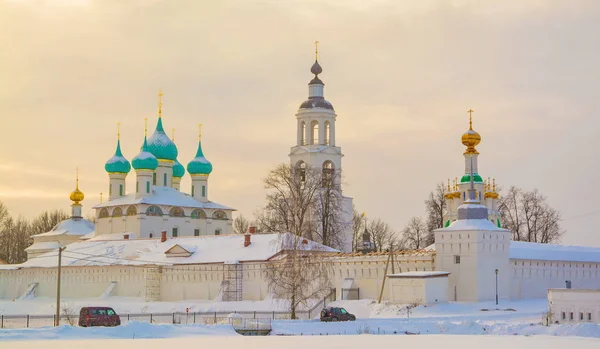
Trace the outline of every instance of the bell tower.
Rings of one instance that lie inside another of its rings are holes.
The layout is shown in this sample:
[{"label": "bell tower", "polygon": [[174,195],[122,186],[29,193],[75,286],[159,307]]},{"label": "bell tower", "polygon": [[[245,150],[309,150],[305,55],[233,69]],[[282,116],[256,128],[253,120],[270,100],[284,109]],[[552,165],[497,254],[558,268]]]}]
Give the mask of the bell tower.
[{"label": "bell tower", "polygon": [[324,98],[324,84],[318,75],[322,73],[322,68],[318,61],[318,40],[315,44],[315,61],[311,68],[311,72],[315,76],[309,83],[309,96],[301,105],[296,115],[297,125],[297,136],[296,145],[292,147],[289,155],[291,167],[297,169],[310,167],[314,169],[321,169],[338,175],[332,177],[338,178],[341,170],[341,160],[343,155],[340,147],[336,146],[335,128],[336,116],[333,105]]},{"label": "bell tower", "polygon": [[[332,104],[324,98],[324,84],[319,75],[323,70],[318,60],[318,40],[315,44],[315,61],[310,70],[314,76],[308,85],[308,99],[301,104],[296,114],[297,130],[296,144],[292,146],[289,154],[291,168],[295,171],[303,171],[309,168],[322,173],[323,179],[330,178],[332,186],[324,187],[323,191],[334,189],[340,198],[340,210],[338,218],[339,233],[336,238],[337,242],[329,242],[319,241],[348,252],[352,251],[353,245],[353,229],[352,225],[353,199],[342,195],[341,180],[342,159],[343,155],[341,149],[336,142],[336,115]],[[316,231],[322,230],[317,222]]]}]

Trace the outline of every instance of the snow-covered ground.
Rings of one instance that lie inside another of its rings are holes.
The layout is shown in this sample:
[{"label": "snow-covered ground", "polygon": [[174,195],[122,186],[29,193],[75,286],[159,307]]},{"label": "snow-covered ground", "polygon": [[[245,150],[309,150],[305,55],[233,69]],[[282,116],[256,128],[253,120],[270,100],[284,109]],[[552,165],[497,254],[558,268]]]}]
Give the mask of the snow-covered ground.
[{"label": "snow-covered ground", "polygon": [[[471,303],[449,303],[418,307],[411,312],[409,317],[404,306],[384,303],[380,304],[372,300],[348,301],[338,301],[331,304],[344,307],[359,318],[354,322],[322,323],[317,320],[276,320],[272,322],[272,335],[293,335],[298,336],[331,335],[402,335],[403,339],[408,332],[434,336],[441,334],[470,335],[568,336],[578,341],[575,337],[591,337],[600,339],[600,324],[582,324],[541,326],[542,314],[547,310],[547,302],[544,298],[509,302],[501,301],[499,307],[493,302]],[[34,338],[42,340],[64,340],[94,339],[167,338],[208,336],[238,336],[228,324],[215,325],[192,324],[191,318],[181,320],[181,325],[149,323],[145,321],[123,321],[123,325],[116,328],[82,328],[67,326],[0,330],[0,342],[7,341],[23,342]],[[209,311],[221,312],[220,317],[232,311],[283,311],[287,309],[286,301],[268,300],[257,302],[160,302],[146,303],[140,299],[112,298],[65,301],[75,310],[84,305],[106,305],[114,307],[119,313],[159,313],[182,312],[188,306],[192,312]],[[19,301],[0,301],[0,314],[51,314],[55,308],[50,299],[34,299]],[[172,323],[170,315],[163,319],[154,318],[154,322]]]},{"label": "snow-covered ground", "polygon": [[[88,349],[122,348],[135,349],[139,348],[148,349],[171,347],[190,348],[201,347],[210,348],[214,347],[227,348],[266,349],[277,349],[281,348],[292,349],[321,348],[333,349],[376,348],[394,348],[407,347],[420,348],[501,349],[529,349],[533,348],[560,349],[567,347],[573,347],[579,349],[597,349],[600,345],[600,340],[589,338],[538,336],[528,337],[506,336],[444,336],[440,335],[422,336],[381,336],[364,335],[360,336],[335,336],[317,337],[313,336],[295,337],[276,336],[271,337],[213,336],[161,339],[142,339],[138,337],[127,339],[116,339],[104,340],[100,339],[86,340],[74,339],[69,336],[67,340],[47,341],[42,345],[48,349],[71,347],[84,347]],[[39,348],[40,341],[10,342],[10,349]]]}]

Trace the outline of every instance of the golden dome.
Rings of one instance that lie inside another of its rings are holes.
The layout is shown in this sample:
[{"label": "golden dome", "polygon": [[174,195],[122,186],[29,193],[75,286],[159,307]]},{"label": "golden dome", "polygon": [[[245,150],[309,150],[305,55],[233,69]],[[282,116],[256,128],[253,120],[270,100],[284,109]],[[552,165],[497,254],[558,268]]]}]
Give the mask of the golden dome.
[{"label": "golden dome", "polygon": [[75,190],[71,192],[70,196],[70,200],[74,202],[74,204],[79,204],[80,201],[83,201],[84,197],[84,193],[78,189],[78,169],[77,167],[76,186]]},{"label": "golden dome", "polygon": [[477,132],[473,130],[472,125],[472,117],[471,115],[473,111],[472,109],[469,109],[470,119],[470,125],[469,130],[462,135],[462,144],[467,147],[465,154],[479,154],[475,148],[481,141],[481,136]]},{"label": "golden dome", "polygon": [[77,188],[70,194],[70,200],[71,200],[76,204],[77,204],[84,199],[84,193]]}]

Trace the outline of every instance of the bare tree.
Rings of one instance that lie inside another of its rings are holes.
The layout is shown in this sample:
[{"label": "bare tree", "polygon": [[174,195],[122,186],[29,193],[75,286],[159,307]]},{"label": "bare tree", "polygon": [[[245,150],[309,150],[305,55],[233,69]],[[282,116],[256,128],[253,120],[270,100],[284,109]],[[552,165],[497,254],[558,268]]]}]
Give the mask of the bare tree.
[{"label": "bare tree", "polygon": [[286,164],[281,164],[272,170],[264,181],[264,187],[268,190],[266,206],[256,213],[255,217],[260,230],[264,232],[290,232],[298,236],[321,242],[326,245],[334,247],[340,247],[342,231],[344,227],[341,218],[343,197],[339,189],[339,172],[322,170],[309,167],[293,168]]},{"label": "bare tree", "polygon": [[243,215],[240,215],[234,219],[233,222],[233,232],[236,234],[244,234],[249,231],[250,224],[249,220],[244,217]]},{"label": "bare tree", "polygon": [[280,259],[269,262],[266,267],[266,278],[269,286],[269,290],[276,296],[289,300],[289,306],[292,320],[297,318],[296,312],[300,305],[309,306],[308,301],[326,296],[331,287],[329,276],[329,265],[324,259],[322,253],[325,252],[318,249],[313,246],[309,249],[306,248],[305,239],[299,236],[292,234],[282,234],[279,242],[283,251]]},{"label": "bare tree", "polygon": [[404,247],[408,249],[422,249],[428,246],[427,243],[429,232],[425,223],[420,217],[412,217],[409,221],[407,225],[404,229],[402,239]]},{"label": "bare tree", "polygon": [[[322,187],[316,191],[314,206],[314,213],[316,222],[315,233],[319,241],[325,245],[340,249],[343,245],[343,233],[345,229],[345,225],[342,220],[343,206],[343,197],[340,188],[340,172],[332,169],[324,168],[320,174]],[[316,173],[316,171],[311,171],[311,173]]]},{"label": "bare tree", "polygon": [[43,233],[51,231],[57,224],[64,220],[68,219],[71,216],[63,210],[54,209],[56,210],[43,211],[42,213],[32,220],[31,225],[30,235],[34,235]]},{"label": "bare tree", "polygon": [[378,218],[367,221],[367,230],[371,237],[371,240],[374,244],[374,250],[379,252],[383,251],[387,249],[393,244],[398,246],[396,239],[395,234],[389,225],[385,222]]},{"label": "bare tree", "polygon": [[434,230],[444,226],[444,217],[447,209],[445,197],[445,190],[443,182],[439,182],[434,189],[429,195],[428,199],[425,201],[427,218],[426,219],[427,231],[428,233],[424,245],[428,246],[434,242]]},{"label": "bare tree", "polygon": [[537,189],[529,192],[513,186],[508,190],[506,195],[503,195],[499,202],[499,207],[504,228],[509,229],[512,233],[512,240],[543,243],[556,243],[560,241],[565,232],[560,226],[561,216],[560,212],[549,206],[546,201],[546,197],[540,194]]},{"label": "bare tree", "polygon": [[361,245],[362,239],[362,234],[366,228],[365,215],[364,211],[362,214],[357,211],[356,208],[353,208],[353,231],[352,248],[353,252],[357,252]]}]

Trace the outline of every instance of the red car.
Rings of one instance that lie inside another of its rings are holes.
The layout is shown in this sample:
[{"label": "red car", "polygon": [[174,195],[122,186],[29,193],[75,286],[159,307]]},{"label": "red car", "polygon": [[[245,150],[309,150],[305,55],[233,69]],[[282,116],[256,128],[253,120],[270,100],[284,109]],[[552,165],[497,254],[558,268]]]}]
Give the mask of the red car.
[{"label": "red car", "polygon": [[119,315],[110,307],[84,307],[80,309],[79,322],[79,327],[100,326],[106,326],[108,327],[119,326],[121,323]]}]

